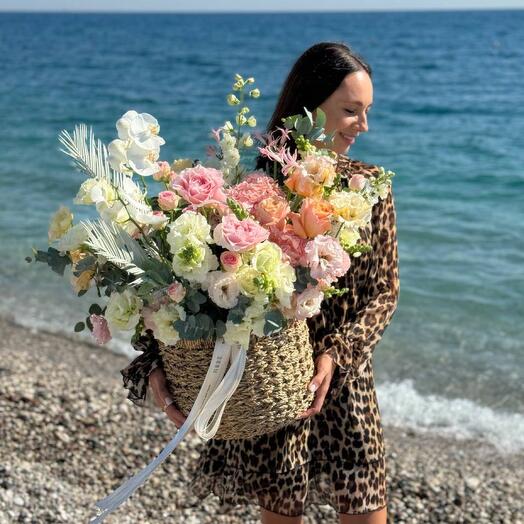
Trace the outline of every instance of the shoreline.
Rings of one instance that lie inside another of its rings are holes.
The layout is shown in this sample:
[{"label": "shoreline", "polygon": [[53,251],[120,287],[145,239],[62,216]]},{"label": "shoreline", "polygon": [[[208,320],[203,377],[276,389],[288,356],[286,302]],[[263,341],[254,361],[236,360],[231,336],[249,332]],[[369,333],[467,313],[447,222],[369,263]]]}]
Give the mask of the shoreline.
[{"label": "shoreline", "polygon": [[[127,400],[119,372],[131,359],[95,345],[56,334],[28,329],[0,317],[0,413],[2,420],[0,433],[0,524],[15,522],[84,522],[95,514],[94,503],[148,463],[173,436],[173,427],[161,411],[151,406],[140,408]],[[519,496],[524,477],[524,452],[502,455],[490,444],[470,439],[464,440],[385,425],[384,430],[387,457],[389,508],[390,522],[501,522],[511,524],[521,522]],[[191,476],[191,468],[205,443],[195,436],[188,435],[178,448],[135,494],[105,521],[117,523],[146,522],[222,523],[258,522],[258,508],[254,506],[238,507],[233,513],[217,514],[217,497],[211,495],[203,501],[197,500],[185,489]],[[328,506],[308,506],[305,523],[337,523],[336,513]]]}]

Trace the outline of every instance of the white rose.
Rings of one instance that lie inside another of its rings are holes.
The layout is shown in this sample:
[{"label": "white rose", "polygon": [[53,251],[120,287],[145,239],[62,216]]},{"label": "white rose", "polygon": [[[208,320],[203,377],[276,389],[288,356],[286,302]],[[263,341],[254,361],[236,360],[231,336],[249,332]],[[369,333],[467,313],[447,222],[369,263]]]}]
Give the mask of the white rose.
[{"label": "white rose", "polygon": [[173,261],[172,265],[174,272],[177,276],[183,277],[192,282],[203,283],[207,275],[210,271],[215,270],[219,267],[218,259],[211,251],[208,245],[191,236],[185,238],[177,237],[170,246],[173,254]]},{"label": "white rose", "polygon": [[204,285],[212,301],[222,308],[230,309],[236,306],[238,302],[238,298],[240,291],[240,286],[234,274],[234,273],[218,271],[215,271],[208,273]]},{"label": "white rose", "polygon": [[174,327],[173,323],[181,318],[184,322],[186,318],[186,314],[184,310],[181,306],[173,304],[169,304],[164,306],[163,306],[157,311],[151,313],[149,317],[154,325],[154,334],[156,338],[166,345],[174,345],[180,338],[178,331]]},{"label": "white rose", "polygon": [[193,211],[186,211],[179,216],[170,226],[170,230],[167,236],[167,240],[170,245],[172,245],[179,241],[180,237],[186,237],[190,235],[202,242],[213,243],[213,240],[211,236],[211,227],[204,216]]},{"label": "white rose", "polygon": [[126,289],[122,293],[112,292],[106,309],[105,316],[111,331],[127,331],[135,328],[140,318],[140,311],[144,302],[138,297],[134,291],[130,289]]}]

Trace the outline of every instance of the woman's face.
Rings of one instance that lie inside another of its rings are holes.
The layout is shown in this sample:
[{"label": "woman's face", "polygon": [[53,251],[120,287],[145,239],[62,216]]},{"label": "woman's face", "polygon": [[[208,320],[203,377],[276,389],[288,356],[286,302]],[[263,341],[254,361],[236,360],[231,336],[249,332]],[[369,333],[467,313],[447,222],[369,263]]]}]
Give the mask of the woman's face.
[{"label": "woman's face", "polygon": [[335,131],[334,142],[328,147],[339,154],[344,154],[351,146],[359,134],[368,131],[368,113],[373,103],[373,88],[371,79],[367,73],[361,70],[347,75],[336,90],[319,106],[326,114],[326,123],[325,128],[327,134]]}]

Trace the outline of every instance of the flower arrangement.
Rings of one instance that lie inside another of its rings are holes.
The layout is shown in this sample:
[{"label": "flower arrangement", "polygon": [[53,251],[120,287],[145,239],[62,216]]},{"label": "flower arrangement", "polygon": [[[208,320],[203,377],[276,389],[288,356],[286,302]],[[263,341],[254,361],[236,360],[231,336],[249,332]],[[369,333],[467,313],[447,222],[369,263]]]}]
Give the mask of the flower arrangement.
[{"label": "flower arrangement", "polygon": [[[394,173],[384,171],[373,180],[357,174],[346,180],[336,172],[336,154],[320,145],[329,143],[333,136],[324,134],[325,116],[318,107],[315,116],[305,108],[306,116],[293,115],[283,120],[283,126],[272,134],[253,136],[249,130],[257,125],[244,98],[258,99],[260,91],[253,87],[254,79],[237,75],[227,104],[238,107],[234,125],[229,121],[211,134],[218,144],[209,147],[205,163],[181,158],[170,162],[159,160],[161,146],[165,144],[157,119],[148,114],[129,110],[116,123],[118,137],[106,147],[84,124],[76,127],[72,134],[62,131],[59,137],[65,152],[86,176],[73,203],[94,206],[99,216],[96,220],[83,220],[75,225],[71,211],[62,205],[50,221],[48,251],[33,250],[34,260],[48,263],[54,271],[63,274],[66,266],[71,265],[71,285],[80,296],[94,286],[99,298],[108,297],[106,305],[92,304],[85,322],[76,323],[75,332],[88,327],[98,344],[106,344],[115,333],[128,333],[132,340],[145,329],[151,329],[157,339],[169,346],[182,338],[191,340],[223,337],[226,343],[248,345],[250,335],[266,336],[281,330],[290,319],[306,319],[318,313],[324,298],[347,291],[334,285],[348,270],[352,259],[371,248],[360,242],[359,229],[371,220],[371,207],[385,195]],[[252,149],[257,141],[259,153],[269,160],[269,170],[251,171],[242,165],[242,153]],[[150,193],[146,179],[152,179],[161,191]],[[291,136],[297,148],[292,152],[288,144]]]}]

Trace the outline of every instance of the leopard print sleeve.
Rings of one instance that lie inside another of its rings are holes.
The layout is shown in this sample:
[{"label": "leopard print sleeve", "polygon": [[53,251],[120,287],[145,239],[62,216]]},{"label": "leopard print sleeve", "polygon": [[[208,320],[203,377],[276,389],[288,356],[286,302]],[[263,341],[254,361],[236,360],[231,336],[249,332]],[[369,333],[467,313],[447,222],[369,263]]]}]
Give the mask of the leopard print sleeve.
[{"label": "leopard print sleeve", "polygon": [[364,275],[364,285],[356,287],[354,275],[346,275],[346,281],[340,282],[341,287],[348,287],[355,297],[355,302],[350,305],[346,296],[332,297],[320,313],[318,320],[311,319],[314,353],[315,357],[326,352],[333,358],[339,373],[338,385],[335,389],[335,394],[339,391],[343,383],[356,379],[361,375],[371,358],[374,349],[389,324],[397,306],[400,286],[399,281],[396,215],[393,192],[390,185],[387,195],[374,206],[372,212],[371,235],[370,242],[373,248],[370,262]]},{"label": "leopard print sleeve", "polygon": [[142,407],[146,405],[148,401],[147,395],[149,382],[149,375],[156,367],[161,365],[161,360],[158,348],[158,343],[155,339],[151,330],[146,330],[133,345],[134,349],[143,353],[133,360],[130,364],[120,371],[123,378],[124,388],[129,390],[127,398],[132,401],[135,405]]}]

